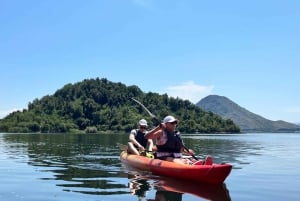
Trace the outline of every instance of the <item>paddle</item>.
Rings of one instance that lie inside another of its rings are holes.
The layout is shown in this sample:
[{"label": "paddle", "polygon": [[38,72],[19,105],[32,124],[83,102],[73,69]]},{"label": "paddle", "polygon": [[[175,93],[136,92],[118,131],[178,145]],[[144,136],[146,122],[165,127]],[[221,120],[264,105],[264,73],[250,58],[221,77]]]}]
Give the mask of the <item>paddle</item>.
[{"label": "paddle", "polygon": [[[159,124],[162,122],[153,114],[140,102],[137,100],[133,98],[130,98],[144,108],[149,115]],[[194,154],[190,153],[188,148],[183,144],[184,149],[196,160],[199,160]]]}]

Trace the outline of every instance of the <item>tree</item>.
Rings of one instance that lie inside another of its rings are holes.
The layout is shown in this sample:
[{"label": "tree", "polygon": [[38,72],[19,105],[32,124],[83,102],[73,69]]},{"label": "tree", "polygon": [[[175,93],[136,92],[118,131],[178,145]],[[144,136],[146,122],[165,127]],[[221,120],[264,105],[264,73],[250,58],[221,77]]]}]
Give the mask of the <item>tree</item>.
[{"label": "tree", "polygon": [[232,121],[223,119],[218,115],[211,113],[207,113],[189,101],[170,97],[166,94],[161,95],[153,92],[144,93],[135,85],[128,87],[121,83],[114,83],[104,78],[102,79],[97,78],[95,79],[87,79],[74,84],[67,84],[53,94],[45,96],[40,99],[35,99],[28,104],[28,109],[11,113],[6,117],[0,121],[0,132],[99,132],[103,133],[116,132],[128,132],[135,126],[137,121],[142,118],[149,118],[149,126],[155,126],[156,122],[150,122],[152,120],[142,107],[129,98],[133,97],[141,101],[158,119],[162,119],[165,115],[174,115],[181,121],[179,128],[182,133],[207,132],[240,132],[239,128]]}]

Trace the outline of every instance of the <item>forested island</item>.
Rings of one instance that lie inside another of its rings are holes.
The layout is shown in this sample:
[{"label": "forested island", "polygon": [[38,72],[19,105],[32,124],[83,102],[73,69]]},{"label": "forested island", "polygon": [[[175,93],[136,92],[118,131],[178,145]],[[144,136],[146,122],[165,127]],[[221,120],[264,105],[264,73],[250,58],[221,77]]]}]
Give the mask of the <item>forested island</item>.
[{"label": "forested island", "polygon": [[0,121],[0,132],[17,133],[30,133],[34,132],[41,133],[121,133],[126,133],[136,126],[137,121],[144,117],[149,123],[150,128],[156,125],[142,107],[132,100],[132,97],[143,103],[157,118],[162,119],[167,115],[175,115],[180,121],[178,128],[182,133],[240,133],[240,128],[229,119],[226,120],[219,116],[211,112],[206,112],[194,104],[189,101],[170,97],[166,94],[161,95],[153,92],[144,93],[138,86],[127,86],[121,83],[115,83],[110,81],[105,78],[98,78],[94,79],[86,79],[80,82],[73,84],[68,84],[58,90],[52,95],[47,95],[39,99],[34,100],[28,104],[28,108],[21,111],[17,111],[10,114]]}]

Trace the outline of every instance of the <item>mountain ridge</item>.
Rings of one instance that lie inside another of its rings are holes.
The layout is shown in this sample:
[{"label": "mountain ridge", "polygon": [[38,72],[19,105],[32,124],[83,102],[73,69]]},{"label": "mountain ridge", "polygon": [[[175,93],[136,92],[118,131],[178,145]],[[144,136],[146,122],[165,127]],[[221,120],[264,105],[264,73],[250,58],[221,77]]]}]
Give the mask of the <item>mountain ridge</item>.
[{"label": "mountain ridge", "polygon": [[195,104],[205,111],[209,111],[219,115],[225,119],[231,119],[236,124],[240,127],[242,132],[293,132],[300,131],[300,126],[298,125],[287,122],[281,120],[275,121],[269,120],[257,114],[253,113],[242,107],[228,98],[224,96],[214,95],[210,95],[198,101],[200,102]]}]

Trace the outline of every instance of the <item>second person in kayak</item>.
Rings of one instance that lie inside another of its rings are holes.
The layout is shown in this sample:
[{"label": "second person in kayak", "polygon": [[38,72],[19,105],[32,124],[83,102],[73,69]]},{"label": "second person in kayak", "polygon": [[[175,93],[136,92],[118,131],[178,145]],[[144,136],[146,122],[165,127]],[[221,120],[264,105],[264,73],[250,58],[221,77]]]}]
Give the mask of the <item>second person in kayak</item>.
[{"label": "second person in kayak", "polygon": [[[145,134],[145,138],[150,139],[156,139],[156,145],[157,149],[156,156],[158,159],[176,162],[177,163],[186,163],[186,160],[182,160],[182,151],[188,151],[184,149],[183,142],[180,136],[180,132],[176,130],[176,127],[179,122],[175,117],[169,115],[164,118],[162,123],[147,133]],[[189,150],[188,149],[189,153],[193,154],[193,150]]]},{"label": "second person in kayak", "polygon": [[128,148],[128,153],[139,155],[142,152],[148,147],[147,151],[150,151],[151,153],[153,146],[153,142],[151,139],[147,139],[144,137],[147,132],[147,122],[145,119],[141,119],[138,123],[138,128],[136,129],[131,130],[129,137]]}]

